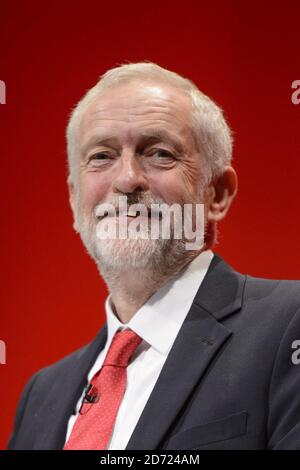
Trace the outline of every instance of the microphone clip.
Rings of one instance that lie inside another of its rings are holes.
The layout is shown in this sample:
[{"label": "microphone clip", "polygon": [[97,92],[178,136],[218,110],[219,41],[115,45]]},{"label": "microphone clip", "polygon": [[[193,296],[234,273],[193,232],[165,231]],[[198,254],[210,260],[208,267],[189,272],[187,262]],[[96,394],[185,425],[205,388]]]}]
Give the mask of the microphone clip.
[{"label": "microphone clip", "polygon": [[87,405],[91,405],[98,402],[100,397],[100,395],[96,386],[90,383],[86,387],[84,396],[82,400],[81,406],[79,410],[79,414],[84,414],[88,412],[90,408],[91,407]]}]

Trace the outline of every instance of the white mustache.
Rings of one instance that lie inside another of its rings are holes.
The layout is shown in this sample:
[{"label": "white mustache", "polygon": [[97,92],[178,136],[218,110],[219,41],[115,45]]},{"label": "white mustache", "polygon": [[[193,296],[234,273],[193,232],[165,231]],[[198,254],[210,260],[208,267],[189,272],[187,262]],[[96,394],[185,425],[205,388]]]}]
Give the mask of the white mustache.
[{"label": "white mustache", "polygon": [[129,216],[134,217],[138,214],[138,215],[142,215],[146,214],[146,213],[152,217],[159,216],[160,212],[159,207],[156,207],[161,204],[168,205],[163,201],[157,201],[153,198],[145,200],[137,201],[131,204],[127,204],[127,196],[121,196],[117,201],[107,202],[102,202],[97,205],[94,210],[94,214],[96,218],[101,219],[107,216]]}]

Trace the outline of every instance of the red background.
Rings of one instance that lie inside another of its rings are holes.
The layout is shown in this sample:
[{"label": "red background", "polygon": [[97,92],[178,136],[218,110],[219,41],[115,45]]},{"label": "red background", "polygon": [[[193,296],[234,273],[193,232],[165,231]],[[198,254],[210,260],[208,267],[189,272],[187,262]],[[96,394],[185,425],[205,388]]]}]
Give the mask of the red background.
[{"label": "red background", "polygon": [[215,99],[224,109],[235,136],[234,165],[239,175],[239,191],[228,217],[220,226],[220,243],[215,249],[236,269],[256,276],[287,279],[300,278],[298,242],[300,226],[299,196],[300,105],[296,106],[291,103],[291,83],[299,78],[299,2],[288,1],[283,3],[227,1],[221,2],[184,1],[176,4],[172,1],[65,2],[15,1],[1,1],[0,77],[7,85],[7,105],[0,105],[1,207],[1,314],[0,337],[7,344],[7,365],[0,365],[0,448],[6,445],[20,392],[31,374],[91,340],[104,322],[103,301],[108,293],[92,261],[85,253],[78,236],[73,232],[66,183],[65,125],[71,108],[108,68],[127,61],[151,60],[192,79],[206,93]]}]

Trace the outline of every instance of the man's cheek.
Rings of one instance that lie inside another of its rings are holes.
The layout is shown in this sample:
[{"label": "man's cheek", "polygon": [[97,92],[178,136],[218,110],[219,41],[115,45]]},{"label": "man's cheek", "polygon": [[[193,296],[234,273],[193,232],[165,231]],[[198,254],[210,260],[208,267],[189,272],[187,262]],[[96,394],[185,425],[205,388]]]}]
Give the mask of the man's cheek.
[{"label": "man's cheek", "polygon": [[158,186],[158,185],[154,186],[156,185],[151,186],[151,193],[153,197],[157,197],[161,199],[164,203],[168,204],[172,204],[178,202],[182,199],[183,194],[183,189],[181,190],[178,186],[178,182],[176,185],[171,181],[166,178],[163,184]]},{"label": "man's cheek", "polygon": [[86,185],[82,188],[81,195],[81,202],[83,209],[84,207],[85,212],[95,208],[96,205],[103,200],[104,196],[103,191],[100,191],[99,188],[92,185]]}]

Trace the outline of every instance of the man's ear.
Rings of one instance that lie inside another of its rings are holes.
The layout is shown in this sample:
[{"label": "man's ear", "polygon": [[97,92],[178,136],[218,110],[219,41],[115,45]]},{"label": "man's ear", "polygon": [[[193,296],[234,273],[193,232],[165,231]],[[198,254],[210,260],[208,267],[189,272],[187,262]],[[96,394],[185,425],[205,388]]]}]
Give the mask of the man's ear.
[{"label": "man's ear", "polygon": [[237,175],[234,169],[230,166],[226,166],[221,175],[215,177],[209,185],[207,191],[207,220],[211,222],[217,222],[221,220],[225,217],[234,198],[237,192],[238,184],[238,180]]},{"label": "man's ear", "polygon": [[75,197],[76,199],[75,190],[75,186],[72,179],[71,180],[71,176],[69,175],[67,180],[69,193],[69,201],[71,208],[73,216],[73,227],[76,232],[78,232],[76,222]]}]

